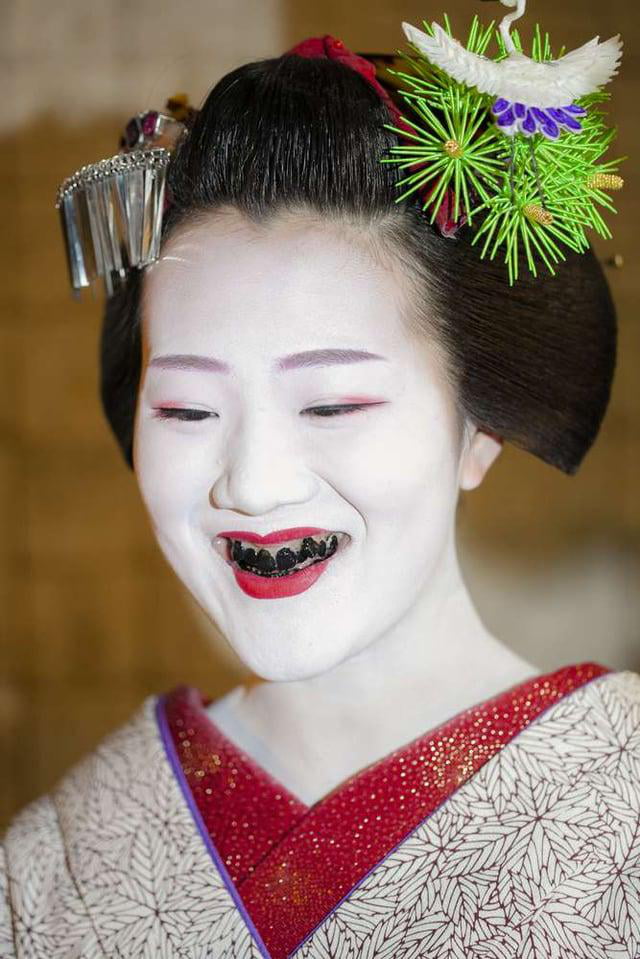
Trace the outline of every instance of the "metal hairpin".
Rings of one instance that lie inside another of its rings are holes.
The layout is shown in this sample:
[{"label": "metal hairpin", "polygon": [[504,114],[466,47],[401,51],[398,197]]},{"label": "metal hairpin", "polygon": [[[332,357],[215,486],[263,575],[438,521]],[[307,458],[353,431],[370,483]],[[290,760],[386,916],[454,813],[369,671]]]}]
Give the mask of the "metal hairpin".
[{"label": "metal hairpin", "polygon": [[126,279],[128,271],[133,267],[142,268],[158,259],[165,199],[166,171],[172,149],[185,129],[185,124],[170,116],[152,110],[130,119],[121,141],[121,153],[81,168],[63,182],[58,190],[56,204],[60,212],[71,285],[75,295],[84,287],[89,287],[96,278],[102,277],[107,295],[111,296]]}]

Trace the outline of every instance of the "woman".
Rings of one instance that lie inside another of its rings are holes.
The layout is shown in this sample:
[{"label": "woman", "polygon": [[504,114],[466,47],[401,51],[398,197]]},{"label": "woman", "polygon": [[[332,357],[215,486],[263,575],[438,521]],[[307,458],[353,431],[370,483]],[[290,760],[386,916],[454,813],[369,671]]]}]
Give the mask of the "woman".
[{"label": "woman", "polygon": [[615,319],[605,281],[592,253],[572,254],[552,278],[524,277],[510,289],[502,266],[480,258],[461,229],[452,240],[433,228],[414,199],[397,205],[397,171],[379,161],[395,143],[388,103],[365,67],[328,38],[321,49],[241,67],[215,86],[171,161],[160,258],[108,299],[103,338],[103,402],[113,430],[136,477],[160,547],[184,584],[256,678],[213,703],[185,686],[145,702],[135,717],[15,820],[4,839],[7,881],[4,953],[9,956],[370,957],[632,957],[640,952],[639,873],[640,678],[593,663],[571,664],[545,676],[507,649],[482,625],[459,571],[454,533],[457,498],[480,484],[507,439],[571,474],[593,442],[606,408],[614,365]]}]

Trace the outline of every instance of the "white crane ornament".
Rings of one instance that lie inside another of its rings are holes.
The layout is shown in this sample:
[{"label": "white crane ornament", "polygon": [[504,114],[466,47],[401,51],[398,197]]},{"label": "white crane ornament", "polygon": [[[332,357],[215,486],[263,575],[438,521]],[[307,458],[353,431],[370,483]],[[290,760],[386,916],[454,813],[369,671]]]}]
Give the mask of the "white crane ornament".
[{"label": "white crane ornament", "polygon": [[496,97],[491,109],[498,127],[508,137],[518,133],[528,138],[539,132],[548,139],[557,139],[563,130],[577,134],[583,129],[579,118],[587,111],[573,101],[595,91],[610,81],[617,73],[622,51],[622,41],[618,35],[600,43],[598,36],[556,60],[538,62],[517,50],[510,35],[511,22],[524,15],[527,0],[499,0],[503,5],[516,9],[504,17],[499,28],[507,53],[506,59],[495,61],[466,49],[437,23],[432,24],[433,35],[429,36],[408,23],[403,23],[403,30],[408,40],[433,64],[460,83]]}]

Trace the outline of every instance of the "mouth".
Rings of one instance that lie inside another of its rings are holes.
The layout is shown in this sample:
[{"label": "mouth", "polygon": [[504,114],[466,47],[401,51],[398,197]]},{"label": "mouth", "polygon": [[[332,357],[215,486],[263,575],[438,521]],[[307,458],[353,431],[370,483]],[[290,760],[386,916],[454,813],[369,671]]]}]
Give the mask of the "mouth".
[{"label": "mouth", "polygon": [[[258,536],[246,539],[220,535],[214,541],[214,548],[233,569],[268,580],[284,579],[298,574],[312,566],[322,563],[326,565],[328,560],[345,547],[350,540],[350,536],[342,531],[317,530],[314,534],[277,542],[273,542],[274,537],[265,537],[260,544]],[[265,541],[273,540],[268,546]]]}]

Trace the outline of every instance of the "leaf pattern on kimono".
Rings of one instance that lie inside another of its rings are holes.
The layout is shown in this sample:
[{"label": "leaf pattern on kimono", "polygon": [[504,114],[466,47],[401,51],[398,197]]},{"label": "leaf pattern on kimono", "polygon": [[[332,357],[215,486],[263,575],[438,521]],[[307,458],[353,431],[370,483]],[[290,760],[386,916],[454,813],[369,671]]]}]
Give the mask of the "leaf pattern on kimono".
[{"label": "leaf pattern on kimono", "polygon": [[336,921],[329,933],[329,948],[333,950],[333,954],[337,954],[338,947],[343,948],[348,947],[348,954],[357,957],[360,943],[366,934],[358,934],[357,929],[352,927],[346,918],[340,918],[336,917]]},{"label": "leaf pattern on kimono", "polygon": [[[638,959],[640,948],[640,676],[617,672],[586,685],[548,710],[480,770],[364,879],[296,952],[296,959],[542,959]],[[38,959],[259,959],[259,949],[202,842],[164,755],[153,717],[154,700],[148,700],[138,715],[67,776],[53,795],[35,801],[13,822],[6,836],[8,898],[16,938],[0,940],[0,956]]]},{"label": "leaf pattern on kimono", "polygon": [[351,937],[346,937],[342,935],[342,931],[338,925],[333,926],[318,937],[315,956],[319,959],[356,959],[357,955],[357,947],[354,948]]},{"label": "leaf pattern on kimono", "polygon": [[392,916],[381,919],[367,937],[361,942],[359,955],[360,959],[394,959],[406,936],[406,923],[399,922],[396,916]]},{"label": "leaf pattern on kimono", "polygon": [[481,937],[475,940],[468,952],[469,959],[502,959],[506,956],[519,956],[518,949],[518,938],[512,929],[504,927],[498,930],[494,930],[485,938]]},{"label": "leaf pattern on kimono", "polygon": [[618,938],[634,950],[629,953],[634,956],[640,953],[640,867],[637,863],[621,869],[618,863],[613,859],[607,863],[585,864],[562,884],[563,897],[568,901],[573,901],[576,911],[597,930],[609,929],[617,931]]},{"label": "leaf pattern on kimono", "polygon": [[360,904],[355,901],[346,904],[335,924],[332,930],[332,938],[336,938],[335,934],[335,930],[345,927],[349,928],[352,937],[359,943],[369,933],[374,926],[377,917],[374,911],[365,913]]},{"label": "leaf pattern on kimono", "polygon": [[497,902],[504,911],[506,925],[517,922],[519,916],[528,914],[534,911],[540,901],[540,887],[532,878],[519,870],[504,866],[498,870],[494,888]]},{"label": "leaf pattern on kimono", "polygon": [[[491,808],[500,814],[509,808],[512,798],[517,795],[517,781],[510,774],[510,769],[503,764],[492,764],[486,779],[484,787]],[[478,794],[478,802],[484,802],[484,796]]]},{"label": "leaf pattern on kimono", "polygon": [[625,959],[640,958],[640,676],[629,672],[608,674],[585,685],[549,709],[506,746],[361,882],[295,954],[295,959],[324,959],[324,944],[342,922],[361,929],[372,923],[368,936],[382,928],[389,937],[395,929],[403,930],[402,946],[393,959]]},{"label": "leaf pattern on kimono", "polygon": [[19,959],[161,959],[221,959],[260,959],[259,950],[199,834],[164,753],[154,716],[155,698],[150,698],[127,725],[109,736],[94,753],[69,772],[52,795],[28,805],[11,825],[5,837],[11,906]]},{"label": "leaf pattern on kimono", "polygon": [[[64,851],[57,828],[55,809],[49,797],[42,797],[31,803],[29,817],[19,817],[11,831],[15,839],[15,850],[5,845],[8,895],[16,954],[27,956],[71,955],[70,949],[79,944],[84,949],[88,949],[93,939],[92,926],[82,904],[78,902],[73,884],[64,870]],[[66,918],[65,925],[51,921],[52,913]],[[23,875],[29,875],[29,883],[22,881]],[[74,927],[72,934],[69,926],[72,922]]]}]

